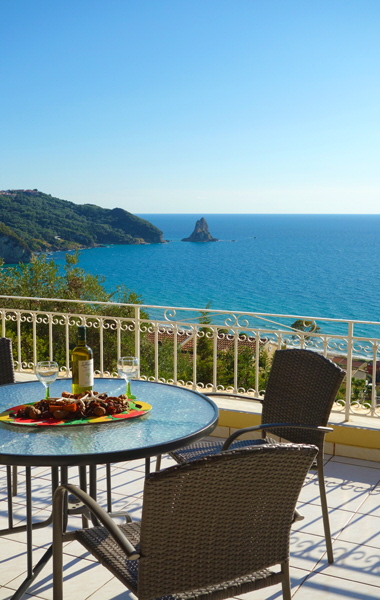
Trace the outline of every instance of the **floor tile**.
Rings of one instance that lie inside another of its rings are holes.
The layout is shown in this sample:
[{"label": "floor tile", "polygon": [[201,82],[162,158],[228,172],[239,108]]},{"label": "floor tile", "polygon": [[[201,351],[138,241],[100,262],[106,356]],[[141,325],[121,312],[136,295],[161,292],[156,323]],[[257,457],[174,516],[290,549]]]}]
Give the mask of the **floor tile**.
[{"label": "floor tile", "polygon": [[[72,599],[87,598],[113,578],[109,571],[96,562],[84,559],[79,561],[74,557],[64,554],[64,597]],[[46,600],[53,600],[52,579],[52,562],[50,561],[43,571],[39,575],[28,591],[29,595],[33,595]],[[22,581],[22,577],[18,577],[7,586],[16,589]]]},{"label": "floor tile", "polygon": [[312,571],[321,561],[325,561],[327,564],[326,551],[326,547],[324,537],[312,535],[308,533],[304,533],[299,531],[292,531],[290,538],[290,566],[296,568]]},{"label": "floor tile", "polygon": [[363,514],[356,514],[339,535],[339,540],[346,541],[357,544],[361,544],[371,548],[380,548],[380,517]]},{"label": "floor tile", "polygon": [[360,484],[368,484],[374,486],[378,484],[380,480],[380,470],[372,467],[341,462],[330,460],[325,466],[325,476],[328,478],[336,478],[338,482],[343,481]]},{"label": "floor tile", "polygon": [[95,593],[88,597],[88,600],[136,600],[136,596],[126,588],[120,581],[115,578],[111,579],[113,580],[108,581],[105,585],[98,589]]},{"label": "floor tile", "polygon": [[358,509],[359,513],[380,517],[380,486],[378,485],[373,489]]},{"label": "floor tile", "polygon": [[350,457],[339,456],[335,456],[330,459],[334,462],[354,465],[357,466],[377,469],[380,475],[380,466],[378,462],[374,461],[359,459],[354,458]]},{"label": "floor tile", "polygon": [[[298,511],[304,516],[304,520],[294,523],[291,530],[318,535],[324,537],[324,532],[322,512],[321,506],[316,504],[307,503],[303,504],[298,504],[297,507]],[[329,517],[331,533],[332,537],[336,537],[349,522],[356,513],[350,511],[335,509],[329,509]]]},{"label": "floor tile", "polygon": [[294,600],[379,600],[380,589],[363,583],[348,581],[322,574],[312,574],[305,580],[303,584],[296,592],[294,596]]},{"label": "floor tile", "polygon": [[[315,566],[315,572],[321,572],[325,575],[337,578],[337,580],[346,580],[353,582],[361,583],[378,587],[378,594],[377,598],[380,598],[380,555],[378,549],[371,547],[350,543],[339,539],[335,541],[333,545],[334,553],[334,562],[331,566],[325,561]],[[338,586],[337,582],[335,582],[334,586]]]},{"label": "floor tile", "polygon": [[[354,470],[351,479],[349,474],[351,466],[346,464],[333,463],[329,463],[325,475],[325,483],[327,499],[327,503],[330,508],[344,509],[350,511],[356,511],[366,499],[377,484],[377,473],[375,469],[352,467]],[[303,487],[300,494],[299,501],[320,504],[320,496],[318,479],[316,475],[314,478],[308,480]]]},{"label": "floor tile", "polygon": [[[122,493],[128,496],[131,495],[141,494],[143,490],[145,478],[145,474],[140,471],[132,470],[134,471],[112,470],[111,475],[112,493]],[[98,490],[107,490],[107,483],[105,478],[97,482]]]},{"label": "floor tile", "polygon": [[[5,543],[6,547],[0,557],[0,585],[9,587],[12,589],[16,589],[26,577],[27,567],[26,544],[9,539],[7,539]],[[37,563],[39,559],[43,556],[44,550],[38,548],[33,550],[33,564]],[[19,583],[16,585],[13,583],[17,580]],[[2,543],[6,540],[0,540]]]},{"label": "floor tile", "polygon": [[[14,590],[10,588],[6,587],[1,587],[0,585],[0,600],[10,600],[14,594]],[[36,596],[32,596],[28,594],[25,594],[22,598],[22,600],[27,600],[32,598],[36,599]]]}]

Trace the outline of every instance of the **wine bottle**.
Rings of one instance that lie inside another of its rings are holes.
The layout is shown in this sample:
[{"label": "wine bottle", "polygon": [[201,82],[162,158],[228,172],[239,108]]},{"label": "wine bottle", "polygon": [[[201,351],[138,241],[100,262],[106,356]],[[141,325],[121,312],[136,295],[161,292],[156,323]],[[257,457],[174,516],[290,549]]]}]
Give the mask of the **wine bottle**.
[{"label": "wine bottle", "polygon": [[86,343],[86,328],[83,326],[78,326],[78,338],[77,345],[73,350],[71,355],[72,363],[72,393],[76,394],[93,389],[93,353],[91,348]]}]

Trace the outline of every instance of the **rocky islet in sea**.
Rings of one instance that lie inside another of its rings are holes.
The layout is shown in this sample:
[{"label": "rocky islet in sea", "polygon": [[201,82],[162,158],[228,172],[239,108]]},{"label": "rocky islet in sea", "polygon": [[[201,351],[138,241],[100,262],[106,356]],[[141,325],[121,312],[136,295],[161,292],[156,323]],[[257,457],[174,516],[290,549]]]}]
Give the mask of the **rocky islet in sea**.
[{"label": "rocky islet in sea", "polygon": [[206,219],[202,217],[201,219],[197,220],[194,230],[190,236],[181,240],[185,242],[213,242],[220,241],[216,238],[212,237],[209,231],[208,226]]}]

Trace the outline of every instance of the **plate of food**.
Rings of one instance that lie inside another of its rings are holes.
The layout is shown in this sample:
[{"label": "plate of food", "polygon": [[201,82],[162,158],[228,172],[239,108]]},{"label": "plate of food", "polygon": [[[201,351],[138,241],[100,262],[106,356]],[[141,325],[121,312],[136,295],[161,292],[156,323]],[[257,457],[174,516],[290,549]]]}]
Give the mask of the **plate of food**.
[{"label": "plate of food", "polygon": [[129,398],[125,395],[115,396],[110,396],[106,393],[99,393],[95,391],[90,391],[85,393],[75,394],[68,392],[63,392],[61,397],[44,399],[36,402],[22,404],[8,409],[0,414],[0,422],[14,425],[31,426],[69,426],[116,422],[122,420],[143,416],[151,410],[152,406],[135,398]]}]

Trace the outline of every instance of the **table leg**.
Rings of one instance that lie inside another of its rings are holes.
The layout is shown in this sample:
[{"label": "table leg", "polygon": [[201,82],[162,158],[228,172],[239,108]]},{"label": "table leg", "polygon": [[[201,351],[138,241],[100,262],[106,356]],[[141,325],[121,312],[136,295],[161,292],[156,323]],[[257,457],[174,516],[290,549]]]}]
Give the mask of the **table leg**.
[{"label": "table leg", "polygon": [[9,530],[13,529],[13,510],[12,489],[12,480],[11,471],[12,467],[11,466],[7,466],[6,468],[7,472],[7,489],[8,511],[8,522]]},{"label": "table leg", "polygon": [[[97,496],[97,466],[95,465],[90,465],[89,468],[89,494],[96,502]],[[97,518],[90,511],[89,515],[94,526],[98,526],[100,524]]]},{"label": "table leg", "polygon": [[89,468],[89,494],[92,498],[96,500],[97,496],[97,466],[95,465],[90,465]]},{"label": "table leg", "polygon": [[52,495],[52,499],[55,489],[58,487],[59,483],[59,478],[58,467],[51,467],[51,477]]},{"label": "table leg", "polygon": [[[65,509],[63,515],[63,527],[64,531],[66,531],[68,522],[68,499],[66,495],[65,502]],[[61,470],[60,476],[61,474],[60,481],[63,485],[68,483],[68,469],[65,465],[65,467],[61,467],[60,472]],[[57,485],[58,488],[59,483],[59,479]],[[55,489],[54,487],[53,494],[54,496],[54,491]]]},{"label": "table leg", "polygon": [[17,496],[17,490],[18,486],[17,481],[17,466],[13,466],[12,469],[12,494],[13,496]]},{"label": "table leg", "polygon": [[107,496],[107,512],[112,512],[112,496],[111,491],[112,493],[111,484],[111,465],[107,463],[106,468],[106,476]]},{"label": "table leg", "polygon": [[[79,472],[80,488],[85,491],[87,491],[87,479],[86,466],[80,466],[79,468]],[[88,528],[89,524],[88,517],[87,518],[88,512],[83,510],[82,515],[82,527],[84,528]]]},{"label": "table leg", "polygon": [[25,467],[26,479],[26,508],[27,538],[27,561],[28,569],[27,567],[28,579],[32,576],[33,571],[32,554],[32,506],[31,473],[31,467]]}]

